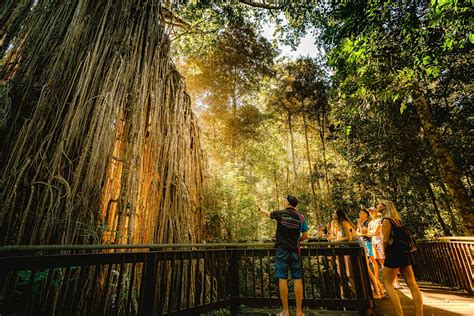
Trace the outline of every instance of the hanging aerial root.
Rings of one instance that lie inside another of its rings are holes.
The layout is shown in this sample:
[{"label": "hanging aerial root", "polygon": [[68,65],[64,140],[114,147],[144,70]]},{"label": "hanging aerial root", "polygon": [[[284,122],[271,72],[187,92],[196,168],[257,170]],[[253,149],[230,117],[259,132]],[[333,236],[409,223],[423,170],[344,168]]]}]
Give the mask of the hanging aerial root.
[{"label": "hanging aerial root", "polygon": [[[4,66],[0,92],[1,101],[0,108],[0,218],[1,240],[3,244],[93,243],[196,242],[201,240],[203,215],[199,206],[202,200],[203,172],[202,154],[196,120],[192,112],[189,98],[185,93],[183,80],[170,61],[170,47],[158,1],[124,0],[117,6],[108,1],[81,0],[69,2],[39,0],[28,14],[8,18],[16,23],[24,16],[21,26],[6,28],[12,46],[2,62]],[[6,13],[18,12],[11,8]]]}]

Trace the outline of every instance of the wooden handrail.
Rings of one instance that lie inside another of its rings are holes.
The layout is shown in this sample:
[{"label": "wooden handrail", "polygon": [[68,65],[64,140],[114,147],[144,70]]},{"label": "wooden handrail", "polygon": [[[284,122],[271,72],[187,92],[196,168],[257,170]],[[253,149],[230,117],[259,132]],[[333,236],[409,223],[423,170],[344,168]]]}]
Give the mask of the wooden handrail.
[{"label": "wooden handrail", "polygon": [[472,295],[474,292],[474,284],[473,279],[474,273],[473,269],[474,265],[473,253],[474,249],[474,237],[444,237],[431,240],[417,240],[418,250],[413,253],[415,263],[413,267],[416,277],[419,279],[433,282],[450,287],[454,290],[463,290]]},{"label": "wooden handrail", "polygon": [[[109,245],[92,244],[86,245],[16,245],[0,247],[0,252],[43,251],[70,250],[99,250],[122,249],[152,249],[156,250],[163,249],[201,248],[205,249],[220,248],[270,248],[274,248],[274,242],[269,242],[267,243],[201,243],[179,244],[131,244]],[[308,243],[306,242],[301,244],[302,247],[329,246],[356,246],[359,244],[354,241],[347,241],[343,242],[314,242]]]},{"label": "wooden handrail", "polygon": [[416,241],[419,242],[436,242],[443,241],[448,242],[453,241],[470,242],[474,242],[474,237],[468,236],[452,236],[448,237],[439,237],[428,239],[421,239]]},{"label": "wooden handrail", "polygon": [[[222,244],[139,245],[144,251],[126,251],[108,252],[82,251],[90,249],[130,249],[138,245],[91,245],[87,247],[80,245],[21,246],[9,247],[0,255],[0,287],[3,300],[0,306],[0,313],[11,308],[18,314],[30,314],[34,309],[46,314],[54,311],[67,314],[77,310],[84,314],[125,314],[130,315],[177,314],[196,314],[227,307],[237,309],[242,304],[257,307],[279,305],[277,285],[274,268],[275,252],[273,243]],[[333,243],[304,243],[301,252],[305,301],[306,306],[365,311],[369,306],[372,299],[364,252],[356,242]],[[26,302],[20,306],[14,304],[18,300]],[[59,250],[72,250],[64,254]]]}]

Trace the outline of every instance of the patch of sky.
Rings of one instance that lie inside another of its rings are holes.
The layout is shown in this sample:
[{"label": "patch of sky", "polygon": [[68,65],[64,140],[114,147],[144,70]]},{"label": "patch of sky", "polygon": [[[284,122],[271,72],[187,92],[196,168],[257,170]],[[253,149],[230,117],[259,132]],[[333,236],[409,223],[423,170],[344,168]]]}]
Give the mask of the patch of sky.
[{"label": "patch of sky", "polygon": [[307,32],[305,36],[301,38],[298,47],[295,49],[289,46],[284,44],[279,40],[278,35],[274,33],[276,28],[273,23],[265,22],[262,26],[262,30],[261,35],[271,42],[276,42],[280,53],[279,57],[286,57],[292,60],[294,60],[300,57],[305,57],[318,58],[324,55],[324,50],[320,47],[316,46],[315,41],[315,32],[311,30]]}]

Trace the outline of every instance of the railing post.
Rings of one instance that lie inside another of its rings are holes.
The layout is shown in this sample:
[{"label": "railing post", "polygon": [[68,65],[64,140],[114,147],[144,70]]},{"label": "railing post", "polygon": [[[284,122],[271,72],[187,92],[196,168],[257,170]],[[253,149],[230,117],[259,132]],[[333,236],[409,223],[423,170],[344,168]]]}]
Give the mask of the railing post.
[{"label": "railing post", "polygon": [[360,303],[359,307],[359,311],[361,315],[368,315],[372,314],[373,304],[373,295],[371,287],[368,269],[370,268],[368,264],[364,248],[358,248],[357,251],[358,254],[357,259],[358,271],[359,271],[358,275],[354,278],[360,282],[362,291],[358,289],[357,283],[356,282],[357,295]]},{"label": "railing post", "polygon": [[239,298],[240,294],[239,275],[239,257],[238,250],[231,250],[230,263],[229,269],[230,279],[230,305],[231,313],[239,310],[240,303]]},{"label": "railing post", "polygon": [[142,286],[141,301],[139,308],[139,315],[155,315],[155,297],[156,289],[157,269],[158,253],[154,252],[147,253],[147,256],[145,262],[144,270],[142,274],[142,282],[145,282]]}]

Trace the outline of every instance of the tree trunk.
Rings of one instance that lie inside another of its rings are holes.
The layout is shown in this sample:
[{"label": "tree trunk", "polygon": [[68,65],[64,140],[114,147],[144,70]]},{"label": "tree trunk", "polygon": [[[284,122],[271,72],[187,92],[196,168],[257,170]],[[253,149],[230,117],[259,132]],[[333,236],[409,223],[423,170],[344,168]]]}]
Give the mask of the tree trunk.
[{"label": "tree trunk", "polygon": [[292,159],[293,173],[293,177],[292,190],[294,190],[297,182],[297,172],[295,155],[294,146],[294,140],[292,126],[292,115],[290,111],[288,109],[288,124],[290,140],[291,153]]},{"label": "tree trunk", "polygon": [[326,154],[325,137],[325,124],[324,122],[325,120],[323,115],[320,115],[319,119],[319,123],[320,131],[319,131],[322,147],[323,154],[324,172],[327,195],[328,197],[329,195],[329,191],[330,189],[328,175],[328,170]]},{"label": "tree trunk", "polygon": [[439,210],[437,202],[429,180],[426,175],[422,170],[422,175],[423,181],[428,192],[430,198],[433,205],[434,210],[436,214],[438,221],[440,224],[444,233],[444,236],[450,236],[452,235],[448,227],[444,221]]},{"label": "tree trunk", "polygon": [[184,82],[170,59],[170,42],[160,11],[160,1],[123,0],[116,6],[110,1],[79,0],[75,1],[22,1],[8,1],[9,5],[1,19],[9,24],[0,26],[2,40],[11,41],[9,53],[2,57],[2,73],[6,84],[11,88],[8,95],[15,107],[0,134],[0,218],[0,244],[75,244],[124,242],[147,243],[200,242],[204,217],[201,207],[204,168],[196,117],[192,114],[190,98],[184,91]]},{"label": "tree trunk", "polygon": [[306,151],[309,170],[309,178],[311,186],[313,201],[315,209],[316,219],[316,220],[319,224],[321,222],[321,218],[319,202],[316,196],[314,182],[313,177],[311,157],[310,152],[309,145],[308,132],[308,128],[306,119],[306,115],[303,110],[303,117],[304,127],[306,146]]},{"label": "tree trunk", "polygon": [[434,208],[438,221],[439,222],[441,226],[445,236],[450,236],[452,235],[448,227],[444,221],[438,208],[435,196],[433,192],[430,184],[428,182],[427,186],[428,192]]},{"label": "tree trunk", "polygon": [[[232,90],[231,100],[232,102],[232,118],[233,122],[232,126],[236,122],[237,118],[237,99],[235,83]],[[236,160],[235,148],[236,146],[236,134],[234,130],[233,132],[231,141],[232,161],[234,164]]]},{"label": "tree trunk", "polygon": [[449,193],[445,185],[441,180],[441,179],[437,178],[437,184],[441,189],[443,194],[442,195],[442,200],[445,207],[448,212],[450,219],[451,223],[451,227],[455,234],[459,234],[459,227],[460,229],[456,216],[456,210],[453,210],[451,206],[452,201],[451,200]]},{"label": "tree trunk", "polygon": [[459,212],[462,218],[462,225],[465,234],[470,236],[474,234],[474,211],[470,200],[462,183],[461,178],[453,159],[450,153],[443,143],[440,133],[433,121],[431,111],[427,102],[422,92],[416,87],[412,93],[416,109],[426,136],[431,146],[440,171],[448,187],[449,192],[453,200],[454,206]]},{"label": "tree trunk", "polygon": [[280,209],[279,204],[279,195],[278,184],[277,175],[275,172],[274,176],[275,190],[276,198],[276,202],[277,210],[279,210]]},{"label": "tree trunk", "polygon": [[23,22],[31,12],[34,1],[32,0],[16,0],[14,1],[7,1],[3,3],[2,8],[2,14],[0,18],[0,59],[2,59],[5,53],[8,48],[10,43],[13,38],[20,30]]},{"label": "tree trunk", "polygon": [[470,193],[472,194],[472,185],[470,179],[471,176],[470,175],[467,171],[465,174],[465,175],[467,183],[468,184]]}]

